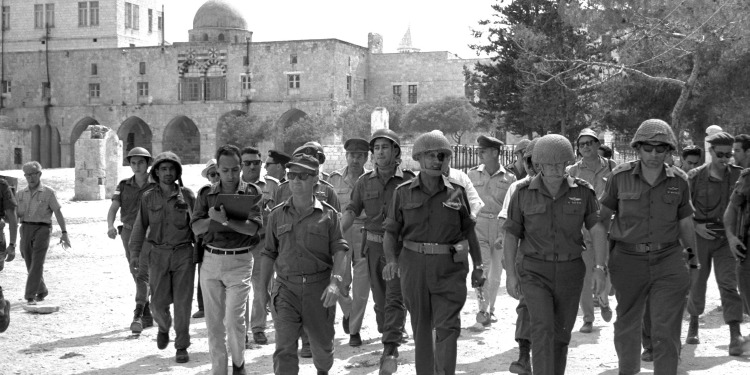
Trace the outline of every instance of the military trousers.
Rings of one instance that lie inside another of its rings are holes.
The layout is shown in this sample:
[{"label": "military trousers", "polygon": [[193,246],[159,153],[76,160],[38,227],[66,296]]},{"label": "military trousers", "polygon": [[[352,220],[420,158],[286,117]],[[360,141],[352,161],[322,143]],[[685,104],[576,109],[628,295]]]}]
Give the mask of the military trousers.
[{"label": "military trousers", "polygon": [[475,228],[481,251],[483,263],[487,272],[485,275],[487,279],[485,284],[482,288],[483,296],[483,300],[479,300],[479,310],[491,313],[495,311],[495,304],[500,286],[503,267],[502,263],[503,259],[503,250],[495,248],[495,241],[500,238],[500,244],[505,233],[501,228],[497,215],[484,215],[477,217],[477,222]]},{"label": "military trousers", "polygon": [[556,374],[564,374],[567,362],[567,354],[573,326],[577,315],[579,298],[581,293],[585,271],[585,264],[581,258],[568,261],[546,261],[524,256],[518,269],[518,273],[522,292],[527,305],[530,316],[530,321],[532,364],[533,373],[537,375]]},{"label": "military trousers", "polygon": [[[457,342],[461,329],[460,314],[467,297],[466,279],[469,265],[454,262],[451,254],[425,255],[407,249],[403,249],[399,258],[400,280],[406,306],[410,315],[415,347],[415,365],[417,375],[438,374],[455,375],[457,355]],[[433,342],[433,329],[436,337]]]},{"label": "military trousers", "polygon": [[194,288],[195,266],[193,262],[192,245],[188,243],[172,248],[152,247],[149,258],[149,282],[152,294],[150,306],[154,321],[158,324],[160,332],[168,332],[172,324],[172,317],[170,313],[170,304],[174,304],[174,325],[175,335],[174,348],[179,349],[187,349],[190,345],[189,327],[191,316],[191,308]]},{"label": "military trousers", "polygon": [[349,230],[344,233],[344,237],[347,241],[351,250],[352,258],[352,263],[347,265],[347,269],[343,276],[343,283],[344,293],[349,298],[339,298],[339,304],[344,316],[349,317],[349,331],[351,335],[359,333],[363,321],[370,292],[370,286],[369,273],[367,259],[362,253],[362,230],[363,224],[355,222]]},{"label": "military trousers", "polygon": [[614,324],[615,331],[614,335],[615,347],[618,356],[620,373],[626,375],[637,374],[640,370],[640,354],[643,317],[647,301],[649,302],[651,325],[651,336],[654,358],[654,372],[663,375],[676,374],[681,344],[680,340],[682,317],[686,302],[685,296],[688,290],[690,281],[686,262],[679,245],[664,249],[645,253],[641,253],[623,249],[617,243],[610,255],[609,264],[610,273],[617,300],[617,318]]},{"label": "military trousers", "polygon": [[[531,341],[530,322],[530,318],[527,303],[522,293],[518,304],[516,308],[517,316],[515,334],[515,339],[518,343],[521,340]],[[516,269],[519,269],[520,263],[523,258],[522,254],[519,251],[516,261]]]},{"label": "military trousers", "polygon": [[383,250],[382,243],[367,240],[367,259],[369,271],[369,277],[372,290],[378,330],[382,335],[382,344],[389,344],[400,345],[401,339],[406,317],[406,308],[404,305],[402,293],[402,284],[398,277],[388,281],[384,280],[382,272],[386,262],[385,256]]},{"label": "military trousers", "polygon": [[742,298],[744,305],[744,311],[750,311],[750,258],[740,262],[736,262],[736,270],[738,277],[739,288]]},{"label": "military trousers", "polygon": [[[252,289],[252,299],[248,298],[247,305],[250,314],[246,314],[246,324],[250,329],[252,333],[265,332],[266,328],[268,314],[266,308],[262,301],[264,300],[269,301],[270,299],[269,291],[262,287],[261,274],[261,254],[263,241],[251,250],[253,260],[251,281]],[[264,293],[267,298],[264,299]]]},{"label": "military trousers", "polygon": [[743,319],[742,301],[738,289],[736,262],[729,248],[728,242],[722,231],[714,240],[708,240],[696,234],[697,255],[701,265],[697,282],[691,286],[687,307],[688,314],[698,316],[704,313],[705,307],[707,283],[713,265],[715,269],[714,273],[719,290],[723,317],[725,323],[741,323]]},{"label": "military trousers", "polygon": [[324,272],[318,275],[308,276],[306,281],[297,280],[300,277],[288,278],[277,275],[271,290],[272,312],[275,326],[276,346],[273,356],[274,373],[278,375],[293,375],[299,373],[299,364],[297,340],[304,330],[309,340],[314,364],[318,371],[329,371],[333,364],[334,344],[334,325],[336,305],[326,308],[320,298],[330,282],[330,272]]},{"label": "military trousers", "polygon": [[[137,305],[145,305],[148,301],[149,288],[148,285],[148,266],[151,244],[144,240],[139,257],[139,265],[137,269],[129,268],[136,287],[135,301]],[[129,243],[132,232],[132,228],[128,226],[123,226],[120,236],[124,247],[128,264],[130,264],[131,255],[129,249]]]},{"label": "military trousers", "polygon": [[48,295],[48,290],[44,281],[43,275],[45,262],[50,240],[51,230],[50,226],[23,223],[21,226],[20,233],[20,252],[25,262],[28,273],[25,290],[24,298],[27,300],[34,299],[38,296],[45,297]]}]

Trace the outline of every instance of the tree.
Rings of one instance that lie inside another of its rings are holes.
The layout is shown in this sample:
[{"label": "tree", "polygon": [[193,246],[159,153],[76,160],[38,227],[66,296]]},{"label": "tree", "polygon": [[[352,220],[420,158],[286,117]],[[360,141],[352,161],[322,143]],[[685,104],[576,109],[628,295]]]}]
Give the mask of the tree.
[{"label": "tree", "polygon": [[375,108],[384,107],[389,111],[389,128],[398,133],[401,131],[400,123],[404,112],[404,106],[399,102],[395,102],[389,97],[382,97],[370,102],[357,103],[350,106],[337,117],[336,126],[342,130],[342,135],[344,139],[356,137],[369,139],[371,132],[371,115]]},{"label": "tree", "polygon": [[218,137],[221,144],[226,143],[235,145],[239,147],[244,147],[248,145],[256,145],[261,141],[273,139],[278,133],[271,118],[262,118],[255,115],[243,114],[241,115],[231,115],[225,116],[220,120]]},{"label": "tree", "polygon": [[301,118],[293,122],[285,128],[280,130],[278,139],[283,140],[285,153],[291,153],[299,146],[309,141],[321,141],[327,136],[333,134],[336,128],[334,121],[330,116],[319,114],[312,114]]},{"label": "tree", "polygon": [[463,134],[468,131],[475,129],[480,120],[477,110],[471,104],[468,99],[461,97],[447,97],[441,100],[419,103],[406,113],[403,119],[402,126],[406,131],[413,132],[426,132],[437,129],[451,135],[456,142],[460,144]]}]

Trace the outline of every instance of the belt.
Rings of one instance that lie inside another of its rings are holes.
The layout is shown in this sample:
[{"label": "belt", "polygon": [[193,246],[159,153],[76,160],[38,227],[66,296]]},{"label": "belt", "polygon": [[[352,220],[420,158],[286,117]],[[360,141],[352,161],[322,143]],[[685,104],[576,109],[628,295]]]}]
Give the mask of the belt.
[{"label": "belt", "polygon": [[192,248],[193,244],[189,242],[185,242],[187,243],[183,243],[176,245],[172,246],[167,244],[152,244],[152,249],[165,250],[176,250],[183,247],[188,247]]},{"label": "belt", "polygon": [[661,250],[673,247],[679,245],[679,241],[675,241],[660,243],[655,242],[647,243],[640,243],[636,244],[617,241],[616,246],[617,247],[623,250],[631,251],[635,252],[644,253]]},{"label": "belt", "polygon": [[25,225],[40,226],[51,227],[51,225],[50,223],[38,222],[22,222],[21,224]]},{"label": "belt", "polygon": [[477,217],[481,217],[491,219],[497,219],[498,217],[498,213],[487,213],[481,212],[477,214]]},{"label": "belt", "polygon": [[383,236],[382,234],[378,234],[372,233],[368,231],[366,237],[367,240],[370,241],[378,243],[383,243]]},{"label": "belt", "polygon": [[330,279],[331,275],[331,270],[327,270],[318,273],[305,275],[295,275],[285,276],[277,274],[277,278],[286,281],[299,284],[313,283],[321,281]]},{"label": "belt", "polygon": [[231,249],[226,249],[215,247],[206,244],[206,251],[213,254],[222,255],[237,255],[249,253],[252,247],[246,247]]},{"label": "belt", "polygon": [[432,255],[447,254],[451,254],[452,249],[454,245],[447,244],[427,243],[423,243],[404,240],[403,243],[404,248],[421,254]]},{"label": "belt", "polygon": [[531,254],[523,254],[524,257],[526,257],[537,260],[549,262],[567,262],[579,259],[582,257],[581,253],[575,254],[568,253],[564,254],[559,254],[555,253],[549,254],[529,253]]}]

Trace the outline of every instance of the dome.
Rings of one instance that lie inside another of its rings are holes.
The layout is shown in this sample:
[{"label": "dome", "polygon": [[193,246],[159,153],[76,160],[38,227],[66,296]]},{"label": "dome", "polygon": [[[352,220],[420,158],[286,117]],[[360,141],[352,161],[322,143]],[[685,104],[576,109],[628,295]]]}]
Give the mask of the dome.
[{"label": "dome", "polygon": [[193,29],[208,28],[223,28],[247,30],[247,24],[240,11],[235,7],[224,0],[209,0],[199,8],[195,15],[193,23]]}]

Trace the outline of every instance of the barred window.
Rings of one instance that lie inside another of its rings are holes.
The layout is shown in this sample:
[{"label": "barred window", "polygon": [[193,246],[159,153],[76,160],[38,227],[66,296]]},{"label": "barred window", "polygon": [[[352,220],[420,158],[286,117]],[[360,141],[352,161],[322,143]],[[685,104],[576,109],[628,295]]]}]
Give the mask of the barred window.
[{"label": "barred window", "polygon": [[409,85],[408,88],[408,102],[409,104],[413,104],[417,103],[417,85]]},{"label": "barred window", "polygon": [[89,97],[93,98],[97,98],[100,97],[100,84],[98,83],[90,83],[89,86]]},{"label": "barred window", "polygon": [[402,86],[400,85],[393,85],[393,98],[394,102],[401,103],[402,99]]},{"label": "barred window", "polygon": [[145,97],[149,96],[149,83],[147,82],[138,82],[137,84],[137,88],[138,96],[141,97]]}]

